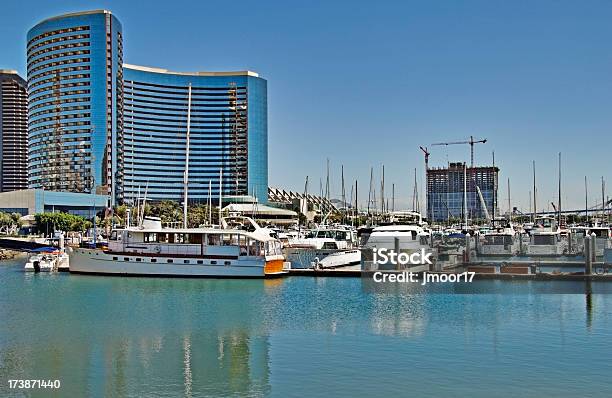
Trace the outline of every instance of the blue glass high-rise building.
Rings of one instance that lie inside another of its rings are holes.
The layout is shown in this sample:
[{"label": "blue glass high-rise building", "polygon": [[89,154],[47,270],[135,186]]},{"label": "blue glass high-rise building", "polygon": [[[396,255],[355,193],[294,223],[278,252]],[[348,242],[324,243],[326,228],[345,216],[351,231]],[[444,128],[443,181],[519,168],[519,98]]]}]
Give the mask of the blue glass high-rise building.
[{"label": "blue glass high-rise building", "polygon": [[29,187],[59,191],[90,192],[94,190],[116,198],[116,176],[120,163],[116,155],[120,152],[122,125],[122,69],[123,61],[122,28],[120,22],[108,10],[97,10],[62,15],[44,20],[28,31],[27,38],[27,66],[29,123],[28,128],[29,149],[28,154]]},{"label": "blue glass high-rise building", "polygon": [[208,198],[209,180],[212,187],[212,198],[218,198],[220,170],[223,170],[223,196],[234,195],[253,195],[261,202],[267,202],[268,177],[267,138],[267,82],[253,72],[205,72],[187,73],[171,72],[164,69],[134,66],[125,64],[124,69],[124,127],[122,136],[123,144],[118,155],[122,165],[118,174],[118,197],[120,201],[133,202],[138,195],[143,196],[146,188],[148,199],[155,200],[167,199],[181,201],[184,197],[183,181],[186,161],[189,90],[191,85],[190,139],[189,144],[189,201],[204,201]]}]

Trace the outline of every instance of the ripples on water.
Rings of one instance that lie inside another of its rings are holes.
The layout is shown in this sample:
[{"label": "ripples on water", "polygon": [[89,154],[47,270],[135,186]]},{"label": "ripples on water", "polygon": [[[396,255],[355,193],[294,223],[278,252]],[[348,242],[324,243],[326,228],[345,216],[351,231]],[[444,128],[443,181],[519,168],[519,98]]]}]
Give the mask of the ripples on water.
[{"label": "ripples on water", "polygon": [[365,293],[359,279],[294,277],[277,280],[236,280],[125,278],[21,273],[21,262],[0,264],[0,395],[8,395],[6,380],[24,378],[61,379],[63,388],[56,396],[352,396],[467,396],[471,397],[560,396],[611,396],[611,295],[549,294],[387,294]]}]

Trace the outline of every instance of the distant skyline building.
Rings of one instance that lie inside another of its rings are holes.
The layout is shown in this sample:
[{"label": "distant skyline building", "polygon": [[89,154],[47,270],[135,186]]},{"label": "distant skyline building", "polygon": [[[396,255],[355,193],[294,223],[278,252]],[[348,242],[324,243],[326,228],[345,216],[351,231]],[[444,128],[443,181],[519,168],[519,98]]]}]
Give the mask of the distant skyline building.
[{"label": "distant skyline building", "polygon": [[27,82],[13,70],[0,70],[0,192],[19,190],[27,188],[27,120]]},{"label": "distant skyline building", "polygon": [[498,181],[499,167],[468,167],[464,168],[465,163],[451,163],[445,168],[428,168],[427,173],[426,191],[427,203],[427,217],[430,221],[439,222],[464,218],[464,191],[467,198],[467,211],[469,219],[485,219],[485,212],[476,187],[480,189],[487,210],[493,218],[498,196]]},{"label": "distant skyline building", "polygon": [[123,142],[119,156],[123,165],[118,178],[119,200],[132,204],[139,194],[143,196],[146,188],[148,200],[169,200],[182,201],[184,197],[184,176],[186,161],[187,125],[189,90],[191,84],[190,138],[189,143],[189,202],[206,203],[210,181],[213,198],[218,198],[220,170],[223,169],[223,196],[255,196],[261,203],[266,203],[268,198],[267,81],[251,71],[231,72],[201,72],[189,73],[173,72],[163,69],[124,64],[124,121]]},{"label": "distant skyline building", "polygon": [[61,15],[44,20],[30,29],[27,35],[27,69],[29,109],[29,187],[57,191],[90,192],[95,189],[98,193],[109,194],[112,202],[115,198],[115,176],[119,166],[116,154],[121,141],[122,121],[122,71],[123,59],[122,26],[116,17],[106,10],[96,10]]}]

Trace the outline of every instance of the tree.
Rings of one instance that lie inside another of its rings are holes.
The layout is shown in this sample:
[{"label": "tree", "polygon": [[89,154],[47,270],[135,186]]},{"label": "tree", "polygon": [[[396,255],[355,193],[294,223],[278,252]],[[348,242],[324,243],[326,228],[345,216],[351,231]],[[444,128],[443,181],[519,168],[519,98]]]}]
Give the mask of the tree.
[{"label": "tree", "polygon": [[15,213],[7,214],[9,213],[0,212],[0,233],[9,235],[17,233],[21,227],[22,223],[20,219],[21,215],[19,213]]},{"label": "tree", "polygon": [[45,212],[47,213],[37,213],[35,216],[36,223],[39,233],[51,233],[55,231],[64,231],[62,232],[77,231],[82,232],[91,227],[92,223],[83,217],[61,212],[51,213]]}]

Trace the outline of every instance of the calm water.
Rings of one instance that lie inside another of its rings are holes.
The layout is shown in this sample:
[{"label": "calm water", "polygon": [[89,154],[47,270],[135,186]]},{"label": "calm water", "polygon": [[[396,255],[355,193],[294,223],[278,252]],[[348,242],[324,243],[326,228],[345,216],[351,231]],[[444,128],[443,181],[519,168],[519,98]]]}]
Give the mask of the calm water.
[{"label": "calm water", "polygon": [[[16,393],[7,389],[7,379],[60,379],[63,387],[54,396],[237,396],[347,396],[417,396],[508,397],[577,396],[610,397],[612,392],[612,295],[593,295],[588,302],[584,295],[536,294],[387,295],[364,293],[359,279],[295,277],[272,281],[252,280],[159,279],[27,274],[21,272],[22,261],[0,264],[0,397]],[[31,396],[46,396],[51,393],[34,391]]]}]

